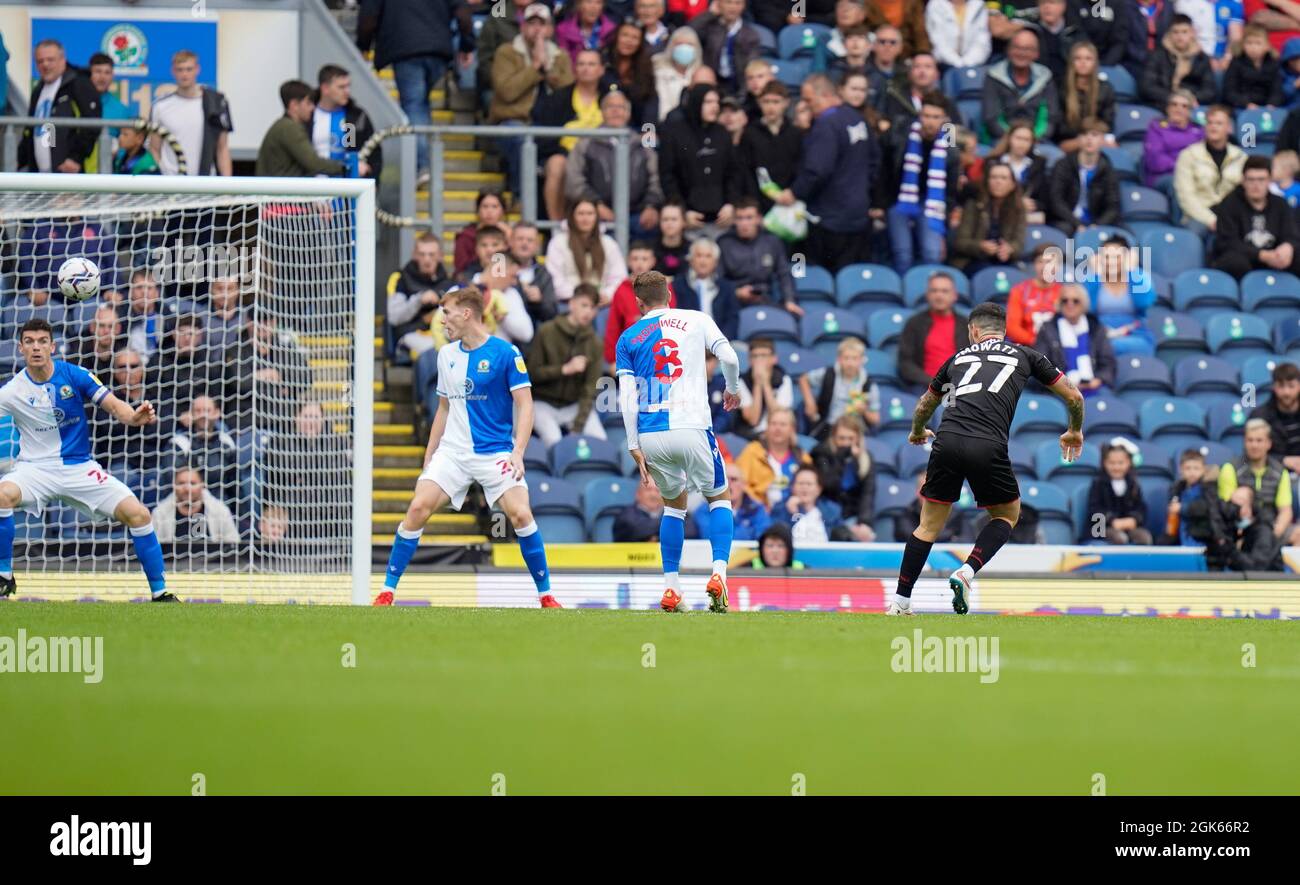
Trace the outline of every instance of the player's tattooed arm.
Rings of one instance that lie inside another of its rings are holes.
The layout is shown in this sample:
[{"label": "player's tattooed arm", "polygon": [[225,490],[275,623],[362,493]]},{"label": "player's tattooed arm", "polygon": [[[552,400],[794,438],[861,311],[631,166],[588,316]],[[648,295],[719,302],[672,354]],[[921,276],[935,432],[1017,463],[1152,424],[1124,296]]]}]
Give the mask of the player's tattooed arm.
[{"label": "player's tattooed arm", "polygon": [[1068,427],[1070,432],[1078,432],[1082,430],[1084,415],[1084,397],[1077,387],[1066,375],[1062,374],[1052,386],[1052,391],[1065,402],[1068,416]]},{"label": "player's tattooed arm", "polygon": [[914,413],[909,441],[914,444],[923,444],[933,433],[925,428],[942,400],[928,386],[918,402]]}]

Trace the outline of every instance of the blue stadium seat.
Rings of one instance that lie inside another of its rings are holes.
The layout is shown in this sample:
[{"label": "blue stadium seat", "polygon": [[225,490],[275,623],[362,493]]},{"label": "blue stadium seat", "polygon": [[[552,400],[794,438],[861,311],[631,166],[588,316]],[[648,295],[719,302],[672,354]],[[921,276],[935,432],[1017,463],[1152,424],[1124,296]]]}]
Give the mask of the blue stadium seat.
[{"label": "blue stadium seat", "polygon": [[[1175,304],[1177,304],[1177,280],[1183,274],[1189,271],[1199,270],[1204,262],[1202,238],[1188,230],[1173,227],[1160,231],[1148,231],[1139,238],[1141,248],[1149,248],[1152,259],[1152,267],[1156,273],[1175,279]],[[1235,284],[1232,293],[1235,295]],[[1207,274],[1212,272],[1202,271]]]},{"label": "blue stadium seat", "polygon": [[1209,440],[1221,442],[1239,440],[1244,436],[1244,427],[1249,417],[1249,411],[1238,402],[1227,408],[1215,408],[1208,411],[1208,436]]},{"label": "blue stadium seat", "polygon": [[719,442],[723,444],[733,459],[738,456],[743,449],[749,444],[749,440],[734,433],[724,433],[717,436]]},{"label": "blue stadium seat", "polygon": [[1066,492],[1054,484],[1040,481],[1026,484],[1021,487],[1021,502],[1035,508],[1039,514],[1039,522],[1048,544],[1072,544],[1075,537],[1073,520],[1071,516],[1069,499]]},{"label": "blue stadium seat", "polygon": [[1219,442],[1207,442],[1195,447],[1203,456],[1207,464],[1214,464],[1221,465],[1240,456],[1242,450],[1240,446],[1231,447]]},{"label": "blue stadium seat", "polygon": [[1272,349],[1272,330],[1266,321],[1250,314],[1234,313],[1223,313],[1210,318],[1206,325],[1206,340],[1211,352],[1217,354],[1225,350],[1243,347],[1251,347]]},{"label": "blue stadium seat", "polygon": [[1151,122],[1163,117],[1163,111],[1142,105],[1126,103],[1121,103],[1116,105],[1114,133],[1117,141],[1124,142],[1132,141],[1139,142],[1143,141],[1148,127]]},{"label": "blue stadium seat", "polygon": [[[784,26],[777,34],[777,48],[780,58],[786,60],[811,56],[814,51],[814,46],[819,43],[824,47],[830,38],[831,29],[827,25],[809,22]],[[807,45],[811,37],[814,45]]]},{"label": "blue stadium seat", "polygon": [[807,309],[800,321],[801,339],[804,346],[810,347],[822,341],[837,342],[845,338],[852,337],[865,340],[867,332],[865,323],[859,316],[845,309],[830,307],[815,307]]},{"label": "blue stadium seat", "polygon": [[550,452],[553,474],[564,479],[572,473],[599,472],[622,474],[622,467],[620,454],[611,443],[606,440],[579,434],[570,434],[559,440],[552,448]]},{"label": "blue stadium seat", "polygon": [[1162,361],[1154,357],[1135,355],[1128,355],[1118,359],[1115,389],[1127,402],[1134,403],[1129,394],[1140,392],[1144,394],[1140,399],[1146,399],[1150,393],[1173,395],[1172,377],[1169,367]]},{"label": "blue stadium seat", "polygon": [[1158,190],[1137,185],[1125,184],[1120,186],[1121,208],[1121,218],[1125,221],[1154,221],[1168,224],[1170,220],[1168,199]]},{"label": "blue stadium seat", "polygon": [[903,479],[887,479],[877,483],[875,502],[875,512],[872,524],[880,541],[892,541],[894,534],[894,519],[905,512],[917,498],[917,491],[914,481]]},{"label": "blue stadium seat", "polygon": [[1134,102],[1137,98],[1137,85],[1134,79],[1127,69],[1118,65],[1113,66],[1101,66],[1098,72],[1098,77],[1110,84],[1115,94],[1116,101],[1122,103]]},{"label": "blue stadium seat", "polygon": [[628,478],[617,478],[599,477],[589,481],[584,488],[583,505],[586,528],[592,540],[598,543],[607,543],[612,541],[612,524],[618,513],[634,502],[637,484],[636,480]]},{"label": "blue stadium seat", "polygon": [[978,98],[962,98],[957,101],[958,113],[961,124],[971,130],[978,131],[981,123],[982,111],[982,101]]},{"label": "blue stadium seat", "polygon": [[1245,153],[1249,156],[1261,156],[1271,158],[1275,152],[1277,147],[1276,142],[1266,141],[1261,141],[1252,146],[1244,148]]},{"label": "blue stadium seat", "polygon": [[1080,541],[1091,540],[1088,536],[1092,524],[1087,505],[1091,486],[1081,484],[1072,489],[1069,496],[1076,538]]},{"label": "blue stadium seat", "polygon": [[837,302],[846,307],[859,302],[876,302],[900,306],[903,302],[903,287],[901,278],[894,270],[883,265],[871,264],[853,264],[842,268],[835,276],[835,291]]},{"label": "blue stadium seat", "polygon": [[1139,478],[1139,483],[1147,509],[1144,527],[1151,532],[1154,543],[1158,543],[1165,532],[1167,511],[1170,496],[1169,492],[1171,483],[1165,479],[1153,477]]},{"label": "blue stadium seat", "polygon": [[897,389],[881,386],[879,390],[881,399],[881,421],[876,429],[877,433],[893,430],[910,430],[912,417],[917,399],[916,396]]},{"label": "blue stadium seat", "polygon": [[1175,391],[1177,396],[1190,397],[1206,393],[1226,393],[1235,397],[1241,395],[1237,369],[1232,365],[1221,359],[1209,356],[1199,355],[1184,358],[1177,363],[1174,370]]},{"label": "blue stadium seat", "polygon": [[[1288,110],[1284,107],[1267,107],[1261,108],[1238,110],[1236,117],[1236,132],[1239,139],[1251,133],[1257,143],[1274,143],[1288,115]],[[1247,128],[1253,126],[1253,131]]]},{"label": "blue stadium seat", "polygon": [[779,307],[761,305],[742,308],[739,321],[738,337],[746,342],[755,337],[764,337],[776,340],[782,339],[798,343],[800,339],[797,320],[792,314]]},{"label": "blue stadium seat", "polygon": [[900,451],[905,447],[909,445],[908,438],[910,431],[910,423],[908,429],[885,429],[877,428],[874,432],[875,438],[879,439],[882,444],[887,445],[895,451]]},{"label": "blue stadium seat", "polygon": [[971,279],[971,300],[974,305],[989,301],[1005,304],[1011,289],[1020,282],[1029,278],[1030,274],[1010,266],[995,266],[981,269]]},{"label": "blue stadium seat", "polygon": [[1085,230],[1076,234],[1075,239],[1076,254],[1086,249],[1096,252],[1104,242],[1117,237],[1126,243],[1131,247],[1137,245],[1137,237],[1126,229],[1117,226],[1099,225]]},{"label": "blue stadium seat", "polygon": [[1035,146],[1033,154],[1044,158],[1046,170],[1050,170],[1055,163],[1064,156],[1064,152],[1056,145],[1048,141],[1040,141]]},{"label": "blue stadium seat", "polygon": [[868,452],[872,460],[873,469],[879,472],[881,471],[892,477],[896,477],[898,472],[896,457],[899,449],[876,436],[868,436],[865,441]]},{"label": "blue stadium seat", "polygon": [[1067,410],[1061,400],[1053,395],[1034,395],[1030,394],[1021,396],[1011,424],[1011,435],[1019,437],[1023,432],[1038,431],[1054,431],[1059,435],[1066,427],[1068,420]]},{"label": "blue stadium seat", "polygon": [[22,359],[18,347],[18,341],[14,338],[0,339],[0,372],[4,373],[5,377],[16,373],[22,367]]},{"label": "blue stadium seat", "polygon": [[1205,332],[1199,321],[1188,315],[1154,308],[1148,311],[1146,323],[1156,343],[1157,356],[1172,368],[1181,359],[1189,355],[1206,353]]},{"label": "blue stadium seat", "polygon": [[803,268],[803,273],[794,276],[794,281],[798,295],[798,300],[801,305],[822,301],[835,303],[836,297],[835,280],[828,270],[820,266],[811,265]]},{"label": "blue stadium seat", "polygon": [[580,491],[576,485],[560,479],[545,478],[529,484],[530,506],[548,543],[579,543],[587,540],[587,536]]},{"label": "blue stadium seat", "polygon": [[1151,400],[1143,404],[1139,411],[1139,425],[1143,438],[1149,440],[1173,439],[1169,444],[1177,447],[1190,435],[1198,435],[1203,442],[1207,426],[1206,414],[1201,405],[1190,399],[1174,397],[1163,401]]},{"label": "blue stadium seat", "polygon": [[1020,257],[1027,260],[1040,245],[1055,245],[1065,251],[1068,243],[1068,237],[1059,229],[1049,225],[1040,225],[1035,224],[1027,226],[1024,244]]},{"label": "blue stadium seat", "polygon": [[1084,426],[1090,434],[1119,434],[1132,437],[1139,436],[1136,408],[1117,396],[1096,393],[1085,397],[1085,417]]},{"label": "blue stadium seat", "polygon": [[1275,352],[1281,352],[1291,356],[1295,356],[1295,352],[1300,350],[1300,317],[1294,317],[1276,323],[1274,335]]},{"label": "blue stadium seat", "polygon": [[1287,272],[1258,270],[1249,272],[1242,280],[1240,286],[1242,309],[1269,322],[1276,322],[1294,317],[1300,308],[1300,279]]},{"label": "blue stadium seat", "polygon": [[870,380],[878,384],[901,387],[902,382],[898,375],[897,365],[894,356],[884,351],[868,348],[864,355],[864,366]]},{"label": "blue stadium seat", "polygon": [[1134,439],[1130,441],[1138,448],[1138,453],[1134,457],[1134,470],[1141,477],[1151,476],[1160,477],[1172,480],[1177,476],[1177,466],[1170,448],[1162,443],[1149,440]]},{"label": "blue stadium seat", "polygon": [[908,444],[899,450],[897,464],[899,477],[905,481],[912,481],[916,476],[926,472],[930,455],[930,446],[916,446]]},{"label": "blue stadium seat", "polygon": [[900,310],[884,310],[873,313],[868,320],[868,345],[874,349],[882,349],[891,344],[896,344],[909,315]]},{"label": "blue stadium seat", "polygon": [[1125,182],[1139,183],[1141,179],[1139,167],[1137,160],[1131,152],[1120,147],[1103,147],[1103,152],[1114,168],[1120,181]]},{"label": "blue stadium seat", "polygon": [[1013,470],[1018,473],[1022,472],[1036,476],[1034,453],[1027,446],[1012,438],[1008,443],[1008,454]]},{"label": "blue stadium seat", "polygon": [[986,71],[985,67],[954,67],[947,70],[942,79],[943,94],[960,99],[979,99],[982,95]]},{"label": "blue stadium seat", "polygon": [[549,473],[551,465],[550,458],[544,443],[540,438],[532,437],[527,444],[524,457],[525,470],[530,471],[537,470],[544,471]]},{"label": "blue stadium seat", "polygon": [[950,266],[934,264],[920,264],[911,268],[903,278],[903,301],[906,306],[913,308],[923,303],[929,280],[932,274],[940,272],[949,274],[952,278],[960,301],[970,302],[970,281],[963,272]]},{"label": "blue stadium seat", "polygon": [[[789,342],[775,342],[775,348],[779,364],[784,371],[796,377],[817,369],[826,367],[834,362],[834,349],[838,342],[832,341],[825,342],[830,346],[829,355],[818,350],[799,347]],[[798,389],[796,384],[796,394]]]},{"label": "blue stadium seat", "polygon": [[769,60],[775,78],[797,92],[801,85],[810,72],[810,62],[806,59],[789,59]]},{"label": "blue stadium seat", "polygon": [[1295,359],[1288,360],[1282,356],[1269,354],[1250,357],[1242,366],[1240,379],[1243,385],[1248,384],[1255,385],[1257,398],[1262,400],[1265,393],[1272,383],[1272,374],[1277,365],[1289,361],[1294,363]]},{"label": "blue stadium seat", "polygon": [[1175,311],[1187,313],[1204,323],[1210,316],[1223,311],[1235,311],[1241,308],[1241,299],[1236,280],[1229,275],[1221,271],[1198,267],[1185,270],[1178,274],[1173,281],[1173,301]]},{"label": "blue stadium seat", "polygon": [[776,36],[769,28],[755,22],[748,22],[748,25],[758,34],[760,51],[764,55],[776,55],[778,50],[778,44]]},{"label": "blue stadium seat", "polygon": [[[1059,439],[1042,441],[1034,450],[1035,471],[1040,480],[1049,480],[1063,487],[1073,488],[1081,478],[1086,485],[1101,468],[1100,451],[1099,446],[1088,444],[1084,446],[1079,457],[1073,462],[1064,462],[1061,453]],[[1067,477],[1074,481],[1066,482]]]}]

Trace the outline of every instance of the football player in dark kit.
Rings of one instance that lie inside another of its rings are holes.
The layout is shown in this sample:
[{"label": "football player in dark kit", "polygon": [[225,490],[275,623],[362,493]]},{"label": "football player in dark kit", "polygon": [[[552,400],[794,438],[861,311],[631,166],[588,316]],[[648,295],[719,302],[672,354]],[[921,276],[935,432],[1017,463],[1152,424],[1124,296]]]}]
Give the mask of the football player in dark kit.
[{"label": "football player in dark kit", "polygon": [[[916,406],[909,442],[918,446],[933,440],[925,481],[920,493],[923,500],[920,524],[906,544],[894,599],[887,614],[910,615],[912,589],[964,483],[969,482],[978,506],[988,511],[990,519],[979,534],[968,558],[949,578],[955,613],[966,614],[971,580],[1009,538],[1020,513],[1019,486],[1008,457],[1008,435],[1019,397],[1031,375],[1065,401],[1069,415],[1069,428],[1060,437],[1062,458],[1073,462],[1081,453],[1084,399],[1074,384],[1042,355],[1028,347],[1005,339],[1006,315],[1003,307],[987,302],[974,308],[968,318],[970,345],[956,353],[940,368]],[[937,435],[925,426],[941,403],[945,408]]]}]

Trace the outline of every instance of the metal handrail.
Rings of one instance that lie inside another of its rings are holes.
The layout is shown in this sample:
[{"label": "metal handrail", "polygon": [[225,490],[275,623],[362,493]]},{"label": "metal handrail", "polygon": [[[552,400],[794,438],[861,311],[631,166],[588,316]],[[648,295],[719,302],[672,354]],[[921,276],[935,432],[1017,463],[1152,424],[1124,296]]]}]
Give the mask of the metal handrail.
[{"label": "metal handrail", "polygon": [[178,174],[187,174],[187,163],[180,143],[167,128],[157,123],[141,118],[105,118],[83,117],[69,118],[14,116],[0,116],[0,155],[7,171],[16,171],[16,160],[10,163],[10,157],[15,155],[16,148],[13,142],[12,127],[26,128],[37,127],[97,128],[102,130],[98,140],[98,173],[112,174],[112,141],[109,130],[115,128],[143,129],[150,134],[156,134],[165,140],[177,158]]},{"label": "metal handrail", "polygon": [[[613,206],[615,217],[615,239],[626,254],[629,235],[630,165],[631,139],[638,134],[631,130],[605,127],[595,128],[571,128],[552,126],[518,126],[451,124],[420,125],[402,124],[377,131],[358,151],[358,160],[363,163],[384,139],[400,136],[424,136],[428,139],[430,164],[429,228],[441,239],[443,232],[443,188],[440,183],[445,179],[445,136],[465,135],[478,138],[522,138],[520,206],[523,219],[544,229],[558,227],[559,222],[538,219],[536,175],[528,173],[537,167],[537,138],[607,138],[615,143],[615,154]],[[420,227],[426,225],[419,218],[396,215],[377,208],[377,217],[382,223],[399,227]]]}]

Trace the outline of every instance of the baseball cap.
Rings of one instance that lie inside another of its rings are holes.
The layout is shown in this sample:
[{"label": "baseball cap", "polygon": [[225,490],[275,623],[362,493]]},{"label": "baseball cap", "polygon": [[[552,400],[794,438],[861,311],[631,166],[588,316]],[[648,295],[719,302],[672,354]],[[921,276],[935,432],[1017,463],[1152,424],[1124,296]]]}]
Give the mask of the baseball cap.
[{"label": "baseball cap", "polygon": [[526,7],[523,17],[525,21],[534,18],[539,18],[547,22],[552,21],[552,16],[550,8],[543,3],[532,3]]}]

